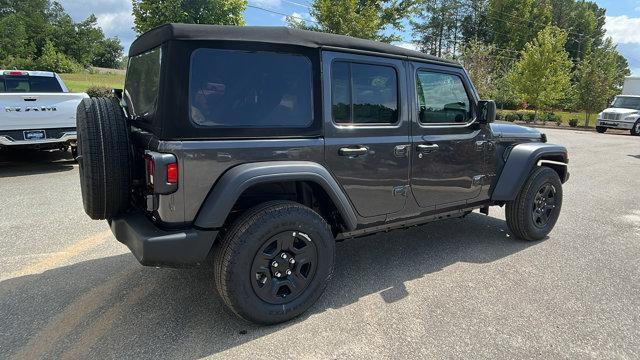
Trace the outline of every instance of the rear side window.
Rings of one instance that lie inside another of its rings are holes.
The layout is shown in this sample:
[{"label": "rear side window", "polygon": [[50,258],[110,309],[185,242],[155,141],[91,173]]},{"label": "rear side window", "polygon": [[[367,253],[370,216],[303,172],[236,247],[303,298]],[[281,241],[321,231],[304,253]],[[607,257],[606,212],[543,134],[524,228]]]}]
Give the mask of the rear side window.
[{"label": "rear side window", "polygon": [[386,66],[352,63],[339,61],[332,64],[332,110],[334,121],[339,124],[395,124],[398,119],[398,83],[396,70],[392,67]]},{"label": "rear side window", "polygon": [[419,119],[421,123],[426,124],[465,123],[472,119],[472,115],[470,101],[461,78],[456,75],[443,73],[423,71],[419,71],[417,75],[417,90],[419,110]]},{"label": "rear side window", "polygon": [[41,76],[6,76],[0,79],[0,92],[13,93],[38,92],[63,92],[63,90],[55,77]]},{"label": "rear side window", "polygon": [[189,111],[191,121],[197,125],[211,127],[291,128],[309,127],[313,121],[312,82],[312,65],[308,58],[300,55],[270,52],[210,49],[202,48],[193,52],[191,60],[189,91]]},{"label": "rear side window", "polygon": [[161,49],[157,48],[143,54],[130,58],[125,83],[125,94],[128,99],[129,110],[135,117],[146,117],[154,112],[158,95],[160,77],[161,57]]}]

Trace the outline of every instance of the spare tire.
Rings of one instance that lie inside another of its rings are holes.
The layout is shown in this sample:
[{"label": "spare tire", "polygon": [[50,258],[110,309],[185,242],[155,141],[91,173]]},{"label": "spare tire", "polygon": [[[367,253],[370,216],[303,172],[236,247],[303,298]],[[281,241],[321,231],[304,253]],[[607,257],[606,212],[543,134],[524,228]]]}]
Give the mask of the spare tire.
[{"label": "spare tire", "polygon": [[127,123],[123,112],[115,98],[89,98],[84,100],[78,105],[76,117],[78,142],[78,158],[81,190],[84,208],[85,212],[93,219],[98,220],[112,218],[129,207],[129,202],[131,178],[130,169],[131,159]]}]

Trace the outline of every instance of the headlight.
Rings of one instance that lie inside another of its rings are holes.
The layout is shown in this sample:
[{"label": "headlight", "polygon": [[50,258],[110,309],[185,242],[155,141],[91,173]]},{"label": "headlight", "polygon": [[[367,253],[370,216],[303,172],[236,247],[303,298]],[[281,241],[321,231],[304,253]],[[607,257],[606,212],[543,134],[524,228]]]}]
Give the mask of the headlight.
[{"label": "headlight", "polygon": [[634,121],[638,118],[638,114],[631,114],[633,115],[629,115],[625,117],[625,120],[628,121]]}]

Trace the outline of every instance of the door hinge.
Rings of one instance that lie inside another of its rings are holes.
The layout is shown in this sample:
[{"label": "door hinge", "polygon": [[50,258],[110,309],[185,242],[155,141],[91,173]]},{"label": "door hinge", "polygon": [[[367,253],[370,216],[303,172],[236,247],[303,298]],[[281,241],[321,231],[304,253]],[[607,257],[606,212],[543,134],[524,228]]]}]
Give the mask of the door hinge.
[{"label": "door hinge", "polygon": [[404,185],[402,186],[397,186],[393,188],[393,195],[396,196],[407,196],[407,190],[409,186],[410,185]]}]

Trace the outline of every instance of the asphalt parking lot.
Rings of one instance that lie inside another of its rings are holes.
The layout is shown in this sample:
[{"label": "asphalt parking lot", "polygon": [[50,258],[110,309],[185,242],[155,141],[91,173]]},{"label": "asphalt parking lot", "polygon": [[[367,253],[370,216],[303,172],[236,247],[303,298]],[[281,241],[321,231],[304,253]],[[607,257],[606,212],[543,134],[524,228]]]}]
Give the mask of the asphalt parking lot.
[{"label": "asphalt parking lot", "polygon": [[640,358],[640,138],[627,135],[545,129],[550,141],[566,145],[570,152],[570,180],[565,187],[561,219],[549,238],[533,244],[509,238],[502,209],[492,209],[489,217],[475,213],[464,219],[456,219],[338,243],[335,276],[324,296],[307,314],[289,323],[261,328],[238,319],[227,311],[216,294],[209,270],[147,268],[140,266],[127,249],[113,238],[105,222],[89,220],[82,208],[76,164],[59,152],[0,152],[0,358],[190,358],[212,357],[245,359],[492,358]]}]

